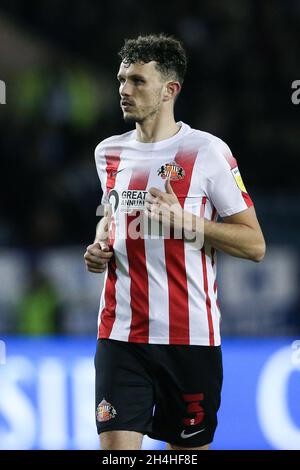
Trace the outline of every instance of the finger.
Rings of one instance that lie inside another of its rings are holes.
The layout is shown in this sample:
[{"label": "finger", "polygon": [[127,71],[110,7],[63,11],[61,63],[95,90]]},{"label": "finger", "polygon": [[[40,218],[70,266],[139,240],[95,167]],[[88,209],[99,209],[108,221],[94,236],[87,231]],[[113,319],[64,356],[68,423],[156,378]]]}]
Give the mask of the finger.
[{"label": "finger", "polygon": [[156,203],[151,203],[147,201],[145,203],[145,208],[149,210],[150,211],[156,207],[158,207],[160,206]]},{"label": "finger", "polygon": [[103,264],[99,266],[98,264],[90,263],[86,263],[86,267],[88,271],[91,269],[93,269],[101,271],[105,271],[105,270],[107,267],[107,263]]},{"label": "finger", "polygon": [[150,216],[156,219],[154,220],[161,220],[162,215],[164,210],[162,210],[161,204],[160,206],[156,205],[152,205],[150,213],[152,215]]},{"label": "finger", "polygon": [[107,252],[111,251],[110,250],[110,248],[107,242],[105,241],[100,241],[99,243],[102,251]]},{"label": "finger", "polygon": [[148,191],[148,193],[152,196],[157,198],[161,198],[164,193],[157,188],[151,187]]},{"label": "finger", "polygon": [[98,242],[88,246],[86,252],[87,253],[95,255],[100,255],[102,252],[101,248],[99,243]]},{"label": "finger", "polygon": [[155,197],[148,193],[145,199],[145,201],[152,203],[157,203],[159,200],[159,198]]},{"label": "finger", "polygon": [[176,196],[171,185],[170,178],[167,178],[165,184],[166,193],[169,194]]},{"label": "finger", "polygon": [[146,203],[145,206],[148,211],[152,213],[152,212],[154,213],[157,209],[159,206],[156,204],[150,204]]},{"label": "finger", "polygon": [[86,263],[87,262],[98,264],[100,265],[109,262],[113,254],[109,253],[110,257],[107,257],[103,256],[107,253],[102,253],[104,254],[100,257],[101,256],[95,256],[88,253],[84,255],[84,259]]},{"label": "finger", "polygon": [[100,266],[92,264],[86,264],[86,268],[88,271],[92,269],[93,270],[98,270],[102,272],[107,268],[107,264]]},{"label": "finger", "polygon": [[96,247],[90,248],[88,246],[87,252],[86,250],[86,255],[90,255],[98,258],[102,258],[109,259],[113,256],[113,252],[111,251],[107,251],[109,252],[104,251],[100,248],[94,248]]},{"label": "finger", "polygon": [[86,266],[93,269],[105,269],[108,264],[107,262],[101,263],[94,262],[90,261],[86,261]]},{"label": "finger", "polygon": [[153,211],[150,211],[146,209],[145,211],[145,215],[149,218],[156,221],[160,221],[160,215],[157,213]]},{"label": "finger", "polygon": [[91,255],[88,254],[87,256],[84,256],[85,261],[91,263],[93,263],[99,265],[106,264],[109,260],[105,258],[101,257],[102,258]]},{"label": "finger", "polygon": [[91,245],[91,248],[94,249],[94,248],[96,249],[98,253],[100,253],[104,250],[102,250],[102,245],[104,248],[107,244],[108,247],[108,237],[104,236],[102,237],[104,238],[98,240],[94,245]]},{"label": "finger", "polygon": [[158,205],[159,204],[153,204],[151,205],[147,208],[151,213],[159,215],[160,214],[165,213],[163,214],[170,212],[170,206],[166,203],[163,202]]}]

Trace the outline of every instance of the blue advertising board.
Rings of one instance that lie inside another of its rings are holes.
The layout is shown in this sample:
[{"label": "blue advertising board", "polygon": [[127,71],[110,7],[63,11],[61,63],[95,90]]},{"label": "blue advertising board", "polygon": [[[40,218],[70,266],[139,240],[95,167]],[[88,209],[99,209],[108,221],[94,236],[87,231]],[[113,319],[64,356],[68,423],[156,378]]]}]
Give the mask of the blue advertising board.
[{"label": "blue advertising board", "polygon": [[[15,338],[8,337],[1,340],[0,377],[0,449],[95,449],[99,447],[94,418],[94,370],[93,359],[96,341],[92,338],[68,338],[64,337],[43,339]],[[300,449],[300,342],[296,338],[278,339],[233,339],[226,338],[223,342],[224,380],[221,406],[218,417],[219,421],[212,449]],[[146,437],[143,444],[144,449],[165,449],[164,443],[152,440]]]}]

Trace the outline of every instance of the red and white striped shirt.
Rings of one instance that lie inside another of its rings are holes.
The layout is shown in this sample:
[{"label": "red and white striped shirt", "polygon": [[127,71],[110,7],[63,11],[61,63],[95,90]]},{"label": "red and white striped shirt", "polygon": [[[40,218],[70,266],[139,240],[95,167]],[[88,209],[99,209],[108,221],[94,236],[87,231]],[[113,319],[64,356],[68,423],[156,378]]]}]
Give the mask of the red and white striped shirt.
[{"label": "red and white striped shirt", "polygon": [[[136,140],[136,130],[117,136],[113,136],[101,142],[95,149],[96,165],[103,192],[103,202],[110,202],[113,210],[112,241],[114,256],[105,275],[104,288],[101,297],[98,324],[98,338],[106,338],[139,343],[201,345],[220,345],[220,313],[217,298],[216,271],[216,256],[214,248],[205,243],[202,249],[192,249],[183,239],[165,238],[159,235],[147,237],[144,225],[144,201],[148,188],[155,187],[163,191],[166,177],[170,178],[172,187],[181,205],[185,210],[205,217],[210,220],[216,220],[217,216],[229,216],[247,209],[252,202],[244,186],[235,160],[226,144],[218,138],[208,133],[193,129],[180,121],[181,127],[177,134],[167,139],[153,143],[143,143]],[[143,235],[136,237],[129,236],[131,226]]]}]

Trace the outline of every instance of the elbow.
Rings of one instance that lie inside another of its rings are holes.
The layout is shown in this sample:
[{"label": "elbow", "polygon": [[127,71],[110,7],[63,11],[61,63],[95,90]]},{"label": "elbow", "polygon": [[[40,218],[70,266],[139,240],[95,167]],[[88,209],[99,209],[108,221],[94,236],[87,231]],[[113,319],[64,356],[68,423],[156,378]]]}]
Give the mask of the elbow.
[{"label": "elbow", "polygon": [[264,259],[266,251],[266,245],[264,240],[262,240],[255,248],[255,249],[252,254],[251,259],[253,261],[257,263],[262,261]]}]

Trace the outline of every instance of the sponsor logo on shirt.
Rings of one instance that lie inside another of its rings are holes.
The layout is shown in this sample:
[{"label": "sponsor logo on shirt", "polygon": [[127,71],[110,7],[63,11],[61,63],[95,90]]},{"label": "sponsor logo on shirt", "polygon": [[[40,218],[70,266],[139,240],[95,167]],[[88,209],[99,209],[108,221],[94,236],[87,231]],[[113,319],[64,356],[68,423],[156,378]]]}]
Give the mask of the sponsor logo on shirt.
[{"label": "sponsor logo on shirt", "polygon": [[103,398],[101,402],[98,406],[96,412],[96,418],[98,422],[106,422],[116,417],[117,413],[114,407]]},{"label": "sponsor logo on shirt", "polygon": [[185,170],[174,161],[162,165],[157,172],[159,177],[160,175],[162,179],[170,178],[169,179],[173,181],[179,180],[184,178],[185,174]]},{"label": "sponsor logo on shirt", "polygon": [[144,204],[146,196],[148,191],[140,190],[124,190],[121,194],[121,210],[127,211],[127,209],[134,209],[143,210],[144,208]]},{"label": "sponsor logo on shirt", "polygon": [[144,204],[147,193],[147,191],[141,190],[125,190],[118,192],[115,190],[111,190],[109,194],[109,201],[113,208],[115,213],[118,209],[123,212],[131,212],[135,210],[144,210]]}]

